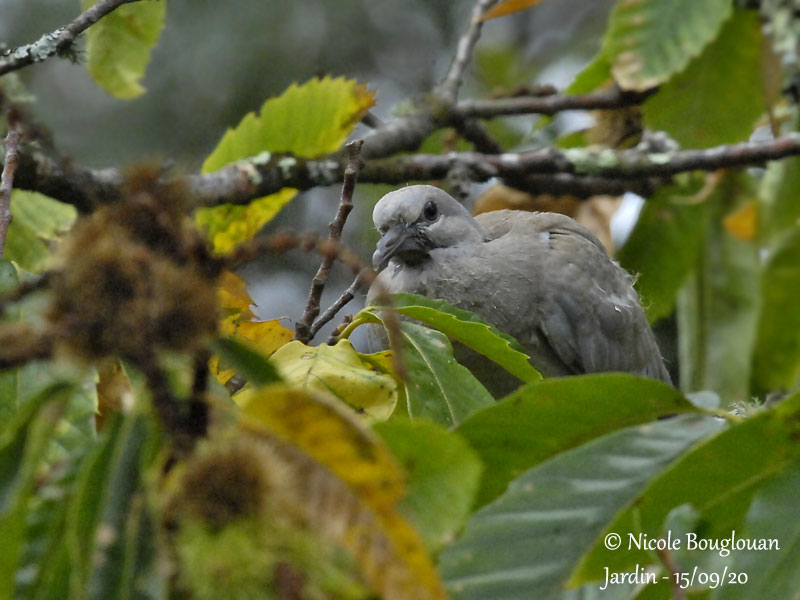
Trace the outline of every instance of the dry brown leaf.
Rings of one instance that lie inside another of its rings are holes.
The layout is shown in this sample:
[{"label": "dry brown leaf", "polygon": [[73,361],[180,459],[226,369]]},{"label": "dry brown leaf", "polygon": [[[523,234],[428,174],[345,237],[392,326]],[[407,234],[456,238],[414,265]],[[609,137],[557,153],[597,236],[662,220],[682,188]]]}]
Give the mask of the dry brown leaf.
[{"label": "dry brown leaf", "polygon": [[505,0],[484,13],[479,20],[479,22],[501,17],[525,10],[539,3],[542,0]]}]

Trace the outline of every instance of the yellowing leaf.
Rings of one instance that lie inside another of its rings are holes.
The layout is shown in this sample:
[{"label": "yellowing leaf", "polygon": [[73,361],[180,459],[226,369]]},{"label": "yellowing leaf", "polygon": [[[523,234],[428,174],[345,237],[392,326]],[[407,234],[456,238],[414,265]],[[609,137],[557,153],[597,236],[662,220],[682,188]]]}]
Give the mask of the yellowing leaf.
[{"label": "yellowing leaf", "polygon": [[[280,324],[279,319],[269,321],[247,321],[236,324],[231,331],[226,333],[233,334],[250,347],[266,356],[270,355],[292,339],[294,332]],[[235,375],[236,371],[219,364],[219,358],[215,356],[209,361],[209,368],[221,383],[225,384]]]},{"label": "yellowing leaf", "polygon": [[[250,307],[254,303],[248,293],[244,279],[230,271],[226,271],[221,275],[218,290],[218,297],[224,316],[220,326],[220,332],[225,336],[234,336],[254,350],[268,356],[292,339],[294,332],[281,324],[279,320],[263,321],[256,321]],[[234,376],[235,370],[220,365],[218,357],[214,356],[209,362],[210,371],[224,384]]]},{"label": "yellowing leaf", "polygon": [[312,526],[327,534],[353,554],[365,578],[377,591],[379,596],[388,600],[414,599],[425,600],[445,600],[445,592],[418,534],[398,512],[398,503],[404,494],[403,473],[385,445],[343,408],[298,390],[280,384],[236,394],[247,420],[243,424],[258,427],[287,446],[286,455],[295,455],[294,462],[301,462],[302,457],[308,457],[308,466],[300,471],[305,475],[296,485],[301,488],[296,508],[303,513]]},{"label": "yellowing leaf", "polygon": [[[258,114],[249,112],[236,128],[228,130],[203,165],[202,172],[206,173],[220,169],[236,161],[263,153],[292,153],[299,157],[312,158],[335,151],[342,145],[353,128],[374,103],[374,93],[354,80],[326,77],[322,79],[314,78],[302,85],[292,84],[281,96],[267,100]],[[223,206],[199,209],[196,213],[197,223],[206,229],[216,251],[222,253],[230,251],[236,244],[251,238],[295,196],[296,190],[287,188],[275,194],[254,201],[247,206]]]},{"label": "yellowing leaf", "polygon": [[487,20],[504,16],[525,10],[537,4],[542,0],[505,0],[484,13],[479,20],[479,22],[483,22]]},{"label": "yellowing leaf", "polygon": [[743,241],[750,241],[755,239],[758,231],[758,212],[756,202],[749,201],[723,219],[723,226],[734,236]]},{"label": "yellowing leaf", "polygon": [[[146,91],[139,82],[146,69],[152,48],[156,44],[163,26],[166,10],[166,0],[153,0],[121,6],[89,28],[87,35],[86,49],[88,56],[88,69],[95,82],[109,93],[121,99],[132,99]],[[86,10],[96,3],[95,0],[81,0],[82,9]]]},{"label": "yellowing leaf", "polygon": [[236,205],[226,204],[210,208],[201,208],[196,211],[195,216],[196,222],[206,233],[217,253],[224,254],[230,252],[236,245],[253,237],[297,194],[297,190],[290,188],[286,188],[276,193],[254,200],[247,205]]},{"label": "yellowing leaf", "polygon": [[247,292],[246,283],[243,278],[230,271],[226,271],[221,275],[218,290],[218,297],[220,304],[226,315],[225,322],[231,321],[230,330],[226,330],[223,323],[223,333],[230,334],[234,333],[235,329],[234,324],[239,321],[244,320],[252,320],[254,316],[249,307],[254,303]]},{"label": "yellowing leaf", "polygon": [[366,360],[356,351],[348,340],[341,340],[334,347],[323,344],[316,347],[310,347],[298,341],[291,342],[283,346],[270,359],[285,381],[311,391],[320,391],[331,394],[347,404],[356,408],[361,409],[374,418],[385,420],[392,414],[397,401],[397,385],[394,379],[390,376],[372,360]]},{"label": "yellowing leaf", "polygon": [[237,127],[226,132],[220,142],[202,166],[202,172],[206,173],[217,170],[237,160],[266,152],[276,153],[289,152],[304,158],[311,158],[338,150],[352,129],[374,103],[374,93],[367,90],[366,86],[353,80],[326,77],[322,79],[314,78],[302,85],[293,84],[280,96],[267,100],[258,114],[250,113],[245,116]]},{"label": "yellowing leaf", "polygon": [[268,321],[253,321],[243,322],[239,324],[236,330],[236,335],[247,341],[249,345],[263,353],[269,355],[275,352],[290,341],[294,335],[294,331],[284,326],[277,319]]}]

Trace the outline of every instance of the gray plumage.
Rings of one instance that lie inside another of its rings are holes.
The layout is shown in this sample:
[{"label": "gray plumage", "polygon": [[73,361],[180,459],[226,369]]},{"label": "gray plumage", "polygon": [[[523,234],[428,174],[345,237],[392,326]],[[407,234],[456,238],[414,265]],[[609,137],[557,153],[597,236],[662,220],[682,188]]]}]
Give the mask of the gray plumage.
[{"label": "gray plumage", "polygon": [[[530,355],[532,364],[548,377],[608,371],[622,371],[671,382],[629,274],[609,259],[603,246],[592,233],[568,217],[559,214],[501,210],[472,217],[462,205],[440,189],[430,186],[410,186],[387,194],[376,204],[372,218],[382,237],[372,259],[380,281],[390,293],[407,292],[443,300],[474,313],[520,341]],[[456,355],[497,397],[512,390],[520,382],[478,354],[456,344]],[[370,334],[373,350],[385,343],[382,336]],[[368,294],[368,301],[375,295],[375,285]]]}]

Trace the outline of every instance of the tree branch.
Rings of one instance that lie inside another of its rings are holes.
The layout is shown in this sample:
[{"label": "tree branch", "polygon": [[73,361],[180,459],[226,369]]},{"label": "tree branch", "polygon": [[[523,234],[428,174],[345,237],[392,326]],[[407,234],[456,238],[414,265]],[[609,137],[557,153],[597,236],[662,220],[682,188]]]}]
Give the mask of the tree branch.
[{"label": "tree branch", "polygon": [[355,297],[355,293],[364,285],[363,271],[358,274],[350,285],[330,307],[321,315],[315,320],[311,327],[311,337],[313,338],[323,326],[330,322],[339,311]]},{"label": "tree branch", "polygon": [[21,137],[21,132],[18,126],[18,117],[12,109],[7,112],[8,131],[4,141],[5,152],[2,173],[0,177],[0,257],[2,257],[7,234],[12,218],[10,206],[14,176],[18,165],[19,155],[19,145]]},{"label": "tree branch", "polygon": [[38,333],[25,323],[6,323],[0,329],[0,370],[13,368],[21,366],[33,360],[49,358],[53,353],[55,342],[54,336]]},{"label": "tree branch", "polygon": [[453,116],[460,119],[475,118],[487,119],[499,116],[537,114],[552,115],[562,111],[575,110],[607,110],[623,108],[640,104],[656,91],[656,88],[643,92],[623,91],[615,86],[605,90],[580,96],[556,94],[541,96],[531,96],[461,101],[453,108]]},{"label": "tree branch", "polygon": [[462,84],[465,71],[471,60],[472,54],[479,38],[483,23],[481,18],[485,12],[495,4],[498,0],[479,0],[474,7],[466,30],[459,40],[453,61],[446,75],[435,91],[437,95],[450,105],[455,104],[459,89]]},{"label": "tree branch", "polygon": [[[494,177],[525,179],[534,187],[551,193],[570,194],[580,197],[601,193],[620,194],[626,191],[641,192],[658,186],[649,179],[669,177],[682,172],[759,165],[766,162],[800,154],[800,135],[792,133],[772,140],[720,146],[708,149],[649,153],[639,149],[616,151],[610,149],[595,151],[579,148],[564,150],[549,148],[520,153],[483,154],[474,152],[452,153],[444,155],[419,154],[367,161],[359,175],[359,181],[366,183],[401,184],[445,178],[450,170],[457,165],[467,170],[471,181],[482,182]],[[244,204],[287,187],[303,190],[343,182],[345,166],[341,156],[309,160],[286,155],[274,155],[267,160],[255,159],[243,160],[213,173],[187,175],[185,179],[188,191],[197,206],[212,206],[225,203]],[[119,200],[123,176],[116,168],[96,171],[56,163],[39,155],[29,156],[22,153],[15,180],[16,187],[38,191],[87,211],[100,204]]]},{"label": "tree branch", "polygon": [[[360,155],[360,150],[363,144],[363,140],[357,140],[347,144],[348,162],[344,172],[344,181],[338,210],[335,219],[329,224],[330,234],[329,239],[338,242],[347,218],[353,207],[352,200],[355,186],[361,166]],[[314,319],[318,316],[320,309],[320,300],[334,260],[332,255],[323,255],[322,261],[313,279],[305,311],[296,324],[294,338],[306,344],[312,339],[313,333],[311,329]]]},{"label": "tree branch", "polygon": [[0,62],[0,76],[37,62],[41,62],[55,54],[63,52],[72,46],[78,36],[89,27],[120,6],[124,4],[136,2],[140,0],[100,0],[95,5],[79,15],[76,19],[67,25],[43,36],[35,42],[6,52]]}]

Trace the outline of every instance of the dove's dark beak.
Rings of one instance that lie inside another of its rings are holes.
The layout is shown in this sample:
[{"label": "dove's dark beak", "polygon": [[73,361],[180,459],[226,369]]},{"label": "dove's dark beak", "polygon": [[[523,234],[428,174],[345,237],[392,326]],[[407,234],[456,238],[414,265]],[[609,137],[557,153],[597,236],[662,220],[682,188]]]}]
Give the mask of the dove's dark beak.
[{"label": "dove's dark beak", "polygon": [[408,225],[404,223],[399,223],[382,236],[378,243],[377,248],[372,258],[373,268],[377,271],[383,270],[392,258],[396,256],[406,264],[413,265],[421,263],[428,255],[431,248],[427,236],[423,235],[416,224]]}]

